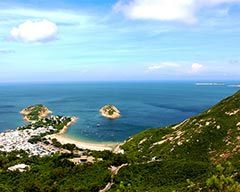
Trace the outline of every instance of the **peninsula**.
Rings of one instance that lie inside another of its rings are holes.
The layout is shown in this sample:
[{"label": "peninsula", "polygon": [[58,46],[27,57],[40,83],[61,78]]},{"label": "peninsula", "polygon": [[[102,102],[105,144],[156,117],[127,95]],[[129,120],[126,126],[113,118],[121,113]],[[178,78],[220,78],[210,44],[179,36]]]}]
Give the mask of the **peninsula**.
[{"label": "peninsula", "polygon": [[9,130],[3,133],[0,133],[0,151],[5,152],[10,152],[18,150],[22,150],[32,155],[37,155],[42,156],[49,155],[52,153],[61,152],[61,148],[57,147],[54,148],[51,141],[46,139],[45,137],[52,134],[57,133],[68,126],[69,126],[75,121],[76,117],[60,116],[50,116],[45,118],[34,121],[26,125],[18,127],[16,130]]},{"label": "peninsula", "polygon": [[106,105],[99,110],[99,111],[103,117],[105,117],[111,119],[115,119],[120,117],[120,111],[114,106],[109,104],[107,105]]}]

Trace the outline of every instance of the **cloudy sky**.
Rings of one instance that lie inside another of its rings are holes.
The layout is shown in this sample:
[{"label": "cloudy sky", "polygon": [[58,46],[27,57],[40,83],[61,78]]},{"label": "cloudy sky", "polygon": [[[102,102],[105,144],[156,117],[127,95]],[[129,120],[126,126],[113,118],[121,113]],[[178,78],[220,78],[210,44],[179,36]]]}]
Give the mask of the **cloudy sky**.
[{"label": "cloudy sky", "polygon": [[240,74],[240,0],[115,0],[12,0],[0,1],[0,82],[71,81],[107,81],[130,80],[222,80],[228,79],[239,80]]}]

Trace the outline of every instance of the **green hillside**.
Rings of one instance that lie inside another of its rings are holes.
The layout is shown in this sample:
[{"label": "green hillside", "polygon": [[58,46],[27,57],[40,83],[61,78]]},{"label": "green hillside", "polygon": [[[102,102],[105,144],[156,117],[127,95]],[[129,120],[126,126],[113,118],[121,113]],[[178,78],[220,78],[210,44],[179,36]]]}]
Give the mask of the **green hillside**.
[{"label": "green hillside", "polygon": [[[120,170],[116,180],[115,191],[117,188],[121,191],[126,191],[127,186],[131,188],[131,191],[186,191],[190,181],[194,183],[195,187],[190,190],[197,191],[197,186],[205,185],[205,180],[215,174],[219,174],[216,165],[221,164],[227,169],[228,166],[234,167],[234,178],[232,176],[230,172],[226,174],[233,179],[239,179],[238,173],[240,169],[239,163],[240,157],[240,90],[236,94],[223,100],[219,103],[199,115],[190,118],[178,124],[162,128],[158,128],[147,130],[129,138],[122,147],[131,163]],[[205,186],[205,190],[208,192],[207,187]],[[204,191],[204,186],[202,190]]]}]

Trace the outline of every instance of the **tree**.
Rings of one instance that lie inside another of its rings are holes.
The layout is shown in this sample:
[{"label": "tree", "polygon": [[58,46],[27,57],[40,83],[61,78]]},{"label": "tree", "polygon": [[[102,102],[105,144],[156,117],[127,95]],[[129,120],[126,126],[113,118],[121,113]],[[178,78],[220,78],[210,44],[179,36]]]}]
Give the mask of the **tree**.
[{"label": "tree", "polygon": [[229,162],[227,162],[224,168],[222,165],[218,165],[216,166],[217,174],[207,179],[206,183],[207,187],[207,190],[210,192],[220,192],[218,191],[225,192],[233,192],[240,191],[240,185],[238,181],[235,181],[234,176],[235,176],[234,169],[231,163]]},{"label": "tree", "polygon": [[188,190],[189,191],[198,191],[217,192],[235,192],[240,191],[240,184],[237,180],[236,182],[236,177],[238,174],[234,169],[234,168],[230,162],[226,162],[224,165],[220,165],[220,164],[216,166],[216,173],[214,174],[209,178],[206,181],[203,185],[196,184],[191,181],[188,179],[187,181],[189,185]]}]

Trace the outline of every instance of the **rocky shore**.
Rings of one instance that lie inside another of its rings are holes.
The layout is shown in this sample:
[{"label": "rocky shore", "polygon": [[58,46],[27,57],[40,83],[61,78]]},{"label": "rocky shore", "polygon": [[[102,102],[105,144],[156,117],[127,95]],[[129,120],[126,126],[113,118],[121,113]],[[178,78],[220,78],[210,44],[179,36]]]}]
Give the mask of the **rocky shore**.
[{"label": "rocky shore", "polygon": [[105,117],[111,119],[115,119],[120,117],[120,112],[115,106],[111,105],[106,105],[99,110],[99,111],[103,117]]}]

